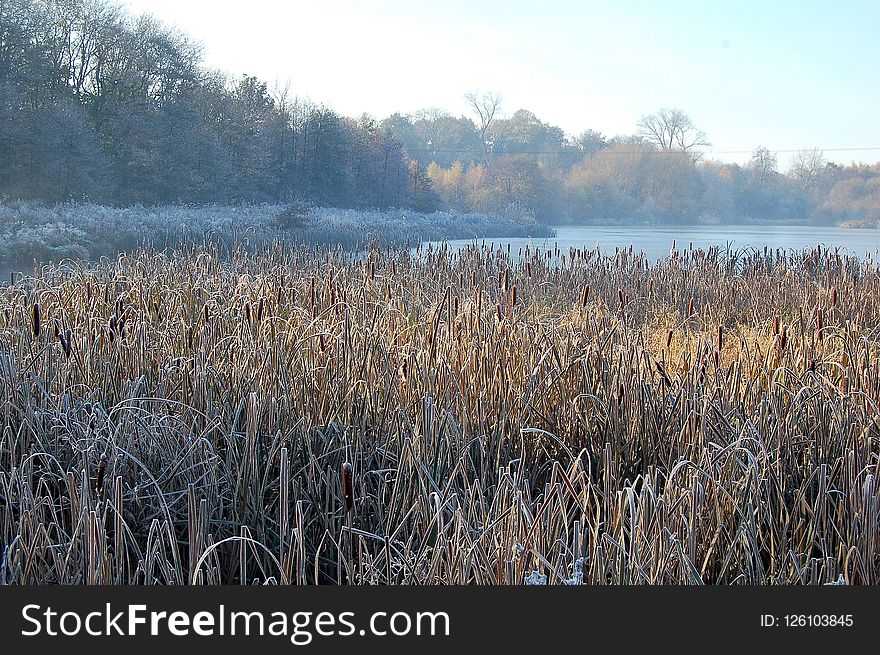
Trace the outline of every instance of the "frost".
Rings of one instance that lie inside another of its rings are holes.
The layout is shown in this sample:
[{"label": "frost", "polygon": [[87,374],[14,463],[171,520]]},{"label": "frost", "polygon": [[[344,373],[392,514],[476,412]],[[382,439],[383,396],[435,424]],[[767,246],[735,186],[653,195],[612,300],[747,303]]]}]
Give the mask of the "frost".
[{"label": "frost", "polygon": [[539,571],[535,570],[525,577],[525,585],[547,585],[547,576],[540,573]]},{"label": "frost", "polygon": [[582,557],[576,560],[573,567],[572,577],[571,577],[562,581],[564,585],[583,585],[583,574],[584,558]]},{"label": "frost", "polygon": [[[583,569],[585,561],[583,557],[576,560],[573,566],[572,574],[570,578],[563,578],[559,581],[564,585],[583,585]],[[542,574],[538,570],[534,570],[526,576],[524,582],[525,585],[547,585],[548,580],[547,576]]]},{"label": "frost", "polygon": [[[87,204],[70,203],[47,207],[31,202],[0,202],[0,263],[26,263],[65,259],[84,260],[116,255],[146,244],[159,248],[172,247],[184,241],[218,243],[227,248],[237,243],[252,249],[281,240],[291,243],[330,244],[352,249],[372,241],[414,245],[422,241],[501,237],[552,236],[552,229],[531,221],[491,217],[480,214],[457,214],[441,212],[422,214],[400,210],[387,211],[292,207],[287,205],[224,206],[216,205],[196,207],[181,206],[116,208]],[[295,210],[297,221],[278,220]]]}]

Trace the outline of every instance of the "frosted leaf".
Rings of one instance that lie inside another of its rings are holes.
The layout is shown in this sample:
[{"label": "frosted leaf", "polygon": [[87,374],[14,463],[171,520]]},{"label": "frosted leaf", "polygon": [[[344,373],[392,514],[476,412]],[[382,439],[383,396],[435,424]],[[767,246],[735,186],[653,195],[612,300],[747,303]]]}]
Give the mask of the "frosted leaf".
[{"label": "frosted leaf", "polygon": [[576,560],[573,567],[572,577],[563,580],[564,585],[583,585],[583,572],[584,558],[582,557]]},{"label": "frosted leaf", "polygon": [[530,573],[525,579],[525,585],[547,585],[547,576],[540,573],[539,571],[535,570]]}]

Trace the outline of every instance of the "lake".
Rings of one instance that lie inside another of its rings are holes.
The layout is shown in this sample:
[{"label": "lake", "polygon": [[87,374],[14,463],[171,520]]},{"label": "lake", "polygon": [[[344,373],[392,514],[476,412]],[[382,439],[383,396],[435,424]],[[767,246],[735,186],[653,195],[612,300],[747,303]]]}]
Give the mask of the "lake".
[{"label": "lake", "polygon": [[[561,226],[556,228],[557,237],[548,239],[506,238],[478,240],[505,246],[509,243],[514,254],[529,243],[541,249],[558,246],[561,251],[567,253],[570,248],[594,248],[598,244],[603,251],[612,252],[617,248],[628,248],[631,244],[636,251],[642,250],[652,261],[668,256],[674,241],[679,252],[686,249],[693,243],[693,247],[706,249],[711,246],[718,246],[724,249],[729,245],[732,250],[767,247],[771,249],[800,250],[817,246],[839,248],[842,253],[875,259],[880,249],[880,230],[790,225],[683,225],[679,226]],[[473,240],[456,240],[447,242],[455,250],[473,242]]]}]

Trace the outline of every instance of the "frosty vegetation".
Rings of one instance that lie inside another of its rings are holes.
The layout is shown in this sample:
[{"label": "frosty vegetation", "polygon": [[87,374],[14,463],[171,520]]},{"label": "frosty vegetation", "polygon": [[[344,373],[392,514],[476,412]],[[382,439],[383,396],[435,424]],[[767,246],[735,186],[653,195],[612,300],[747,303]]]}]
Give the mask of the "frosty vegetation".
[{"label": "frosty vegetation", "polygon": [[49,207],[27,202],[0,204],[0,264],[8,266],[66,259],[95,260],[146,245],[161,249],[172,248],[186,242],[223,242],[229,246],[257,247],[275,241],[340,245],[346,249],[353,249],[372,241],[415,245],[420,241],[482,237],[500,237],[553,236],[553,229],[526,219],[492,218],[481,214],[423,213],[403,210],[369,211],[342,209],[314,208],[305,204],[240,206],[236,207],[221,206],[189,207],[181,206],[117,208],[69,203]]}]

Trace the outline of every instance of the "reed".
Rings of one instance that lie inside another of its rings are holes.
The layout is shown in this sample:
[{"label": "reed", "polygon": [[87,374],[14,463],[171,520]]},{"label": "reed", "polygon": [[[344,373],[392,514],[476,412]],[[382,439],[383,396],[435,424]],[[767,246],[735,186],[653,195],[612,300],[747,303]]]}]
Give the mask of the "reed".
[{"label": "reed", "polygon": [[843,579],[850,584],[880,583],[880,422],[880,343],[880,276],[872,263],[830,252],[724,252],[691,248],[649,265],[638,253],[524,248],[522,254],[488,246],[424,247],[418,255],[392,245],[373,246],[356,257],[335,248],[277,243],[250,252],[191,246],[171,254],[141,250],[90,266],[48,265],[0,289],[0,540],[4,554],[0,577],[11,583],[210,584],[251,581],[299,584],[520,584],[536,572],[552,584],[818,584]]}]

